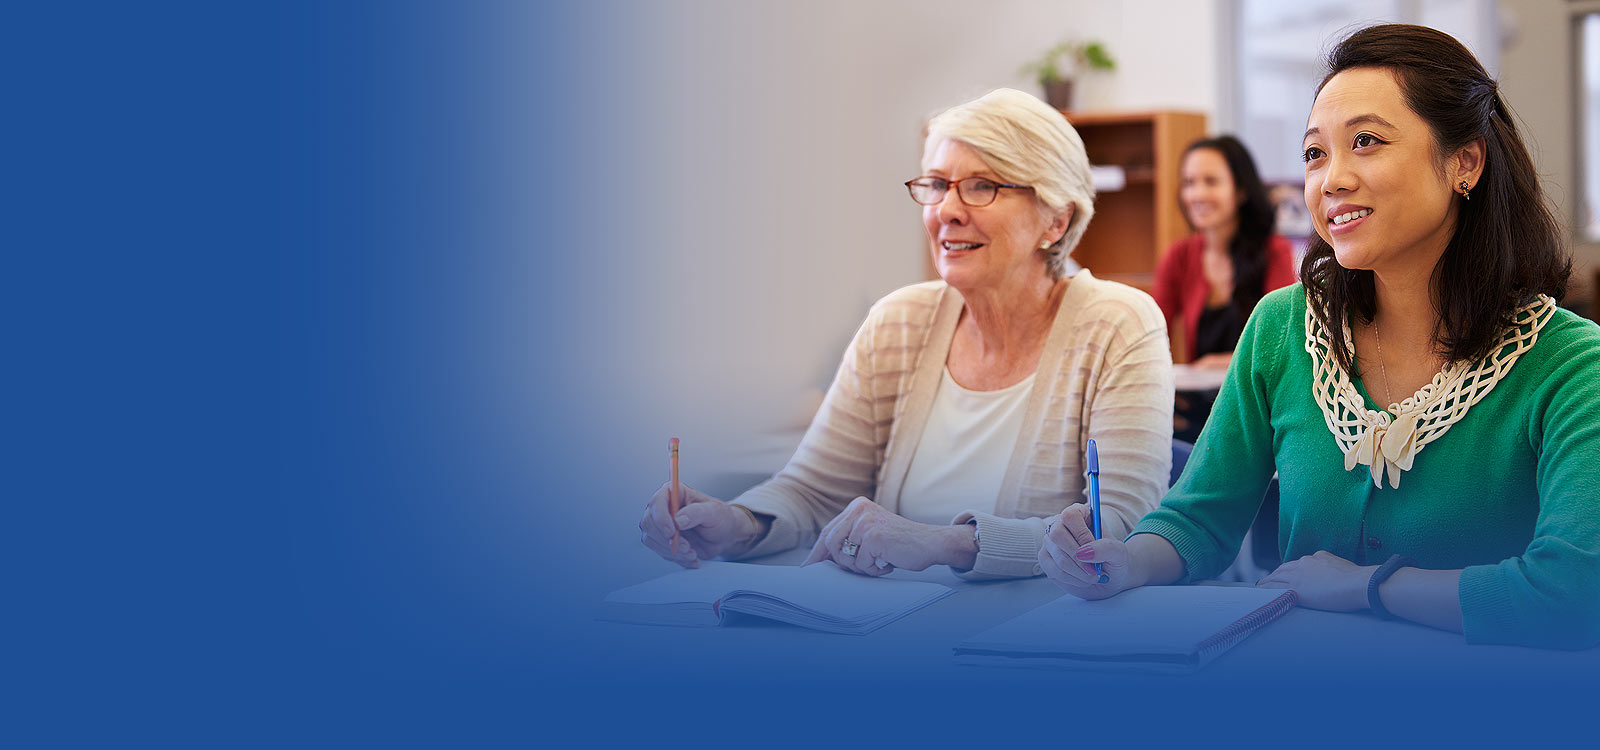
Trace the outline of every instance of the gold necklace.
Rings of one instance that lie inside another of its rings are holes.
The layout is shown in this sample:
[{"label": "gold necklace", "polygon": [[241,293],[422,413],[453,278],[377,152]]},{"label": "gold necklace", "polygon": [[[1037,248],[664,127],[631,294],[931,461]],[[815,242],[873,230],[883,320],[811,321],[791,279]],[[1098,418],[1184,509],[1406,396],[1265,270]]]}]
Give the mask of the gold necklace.
[{"label": "gold necklace", "polygon": [[[1374,330],[1377,346],[1377,352],[1380,363],[1380,371],[1383,378],[1385,390],[1384,394],[1386,399],[1392,396],[1392,389],[1388,380],[1381,345],[1381,328],[1374,316],[1373,322]],[[1380,404],[1380,407],[1386,408],[1386,404]]]}]

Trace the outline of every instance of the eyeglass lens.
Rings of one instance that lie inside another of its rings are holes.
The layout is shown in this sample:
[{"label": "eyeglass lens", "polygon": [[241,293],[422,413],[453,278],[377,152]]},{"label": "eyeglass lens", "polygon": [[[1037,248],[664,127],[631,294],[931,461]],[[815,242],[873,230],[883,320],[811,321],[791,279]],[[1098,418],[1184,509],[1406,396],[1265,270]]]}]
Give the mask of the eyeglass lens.
[{"label": "eyeglass lens", "polygon": [[936,178],[925,178],[912,181],[909,185],[912,197],[916,202],[926,205],[931,205],[942,201],[950,186],[954,184],[962,201],[970,206],[982,206],[993,202],[997,194],[998,185],[992,181],[978,177],[970,177],[954,183]]}]

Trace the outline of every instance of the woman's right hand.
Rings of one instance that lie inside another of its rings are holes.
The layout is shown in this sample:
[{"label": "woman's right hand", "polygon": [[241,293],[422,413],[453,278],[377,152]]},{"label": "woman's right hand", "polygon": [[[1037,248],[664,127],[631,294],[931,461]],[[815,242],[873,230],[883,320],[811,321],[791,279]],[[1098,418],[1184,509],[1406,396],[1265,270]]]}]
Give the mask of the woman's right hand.
[{"label": "woman's right hand", "polygon": [[[1084,599],[1093,600],[1103,599],[1144,583],[1135,579],[1129,547],[1123,541],[1109,539],[1095,540],[1089,527],[1090,509],[1086,504],[1078,503],[1067,507],[1057,517],[1047,520],[1050,527],[1039,552],[1039,563],[1046,576],[1067,592]],[[1094,567],[1095,562],[1100,562],[1108,582],[1099,584]]]},{"label": "woman's right hand", "polygon": [[[680,482],[683,497],[675,517],[669,513],[669,482],[653,493],[640,524],[643,544],[664,558],[688,568],[698,568],[701,560],[710,559],[744,549],[754,542],[761,531],[750,514],[729,504],[700,492]],[[679,532],[676,550],[672,545],[674,525]]]}]

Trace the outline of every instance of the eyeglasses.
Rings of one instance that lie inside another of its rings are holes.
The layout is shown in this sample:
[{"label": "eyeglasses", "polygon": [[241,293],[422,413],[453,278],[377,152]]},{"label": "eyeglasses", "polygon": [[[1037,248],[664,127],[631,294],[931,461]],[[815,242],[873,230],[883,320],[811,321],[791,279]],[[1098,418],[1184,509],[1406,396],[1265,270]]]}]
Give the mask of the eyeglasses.
[{"label": "eyeglasses", "polygon": [[1031,186],[1000,183],[981,177],[970,177],[954,182],[936,177],[919,177],[905,183],[913,200],[922,205],[935,205],[942,202],[951,185],[955,185],[961,201],[968,206],[979,207],[988,205],[996,199],[1000,188],[1032,190]]}]

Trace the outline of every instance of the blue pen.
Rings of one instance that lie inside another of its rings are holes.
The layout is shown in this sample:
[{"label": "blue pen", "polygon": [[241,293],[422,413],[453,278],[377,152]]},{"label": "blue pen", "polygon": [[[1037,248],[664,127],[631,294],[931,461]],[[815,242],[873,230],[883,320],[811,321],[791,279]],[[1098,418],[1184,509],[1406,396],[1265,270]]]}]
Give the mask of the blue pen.
[{"label": "blue pen", "polygon": [[[1095,440],[1089,439],[1087,443],[1086,455],[1087,473],[1090,496],[1090,500],[1092,531],[1094,539],[1098,540],[1102,538],[1102,530],[1099,485],[1099,458]],[[1110,580],[1103,572],[1102,562],[1094,564],[1095,572],[1098,576],[1098,583],[1106,583]]]}]

